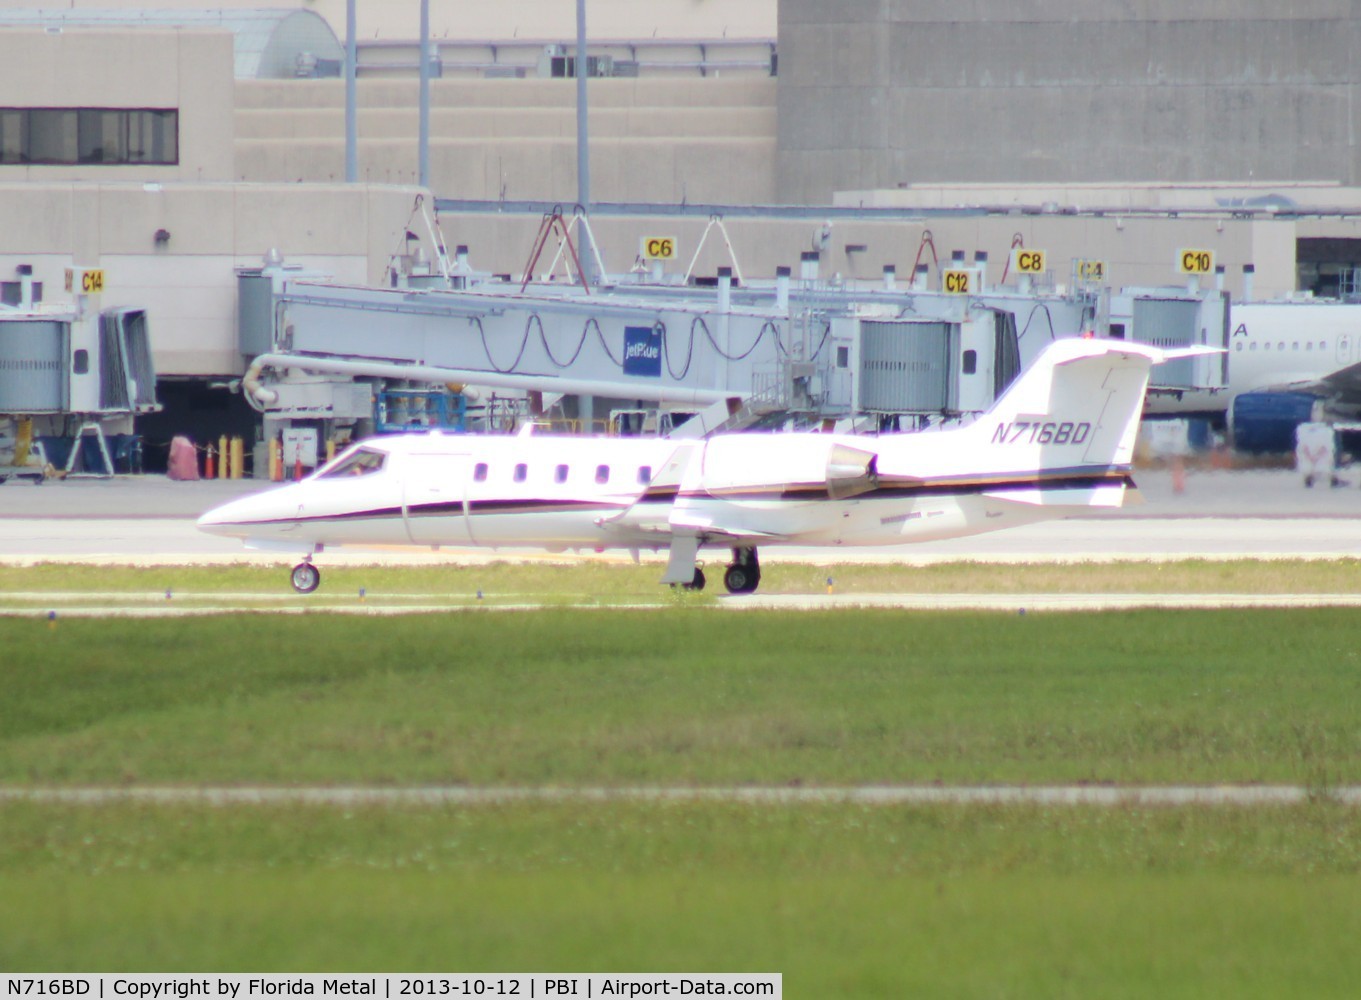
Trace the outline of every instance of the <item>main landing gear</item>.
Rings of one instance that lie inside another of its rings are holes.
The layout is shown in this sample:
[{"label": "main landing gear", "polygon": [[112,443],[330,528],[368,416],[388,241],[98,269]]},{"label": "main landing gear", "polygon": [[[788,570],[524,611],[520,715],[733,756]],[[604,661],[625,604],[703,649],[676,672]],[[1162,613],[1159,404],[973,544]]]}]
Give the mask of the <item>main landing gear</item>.
[{"label": "main landing gear", "polygon": [[724,583],[727,590],[734,594],[753,593],[758,587],[761,575],[756,547],[732,549],[733,561],[726,569],[724,576]]},{"label": "main landing gear", "polygon": [[303,594],[309,594],[315,591],[319,586],[321,577],[319,569],[312,564],[311,557],[307,556],[304,561],[293,567],[291,574],[291,583],[296,592]]}]

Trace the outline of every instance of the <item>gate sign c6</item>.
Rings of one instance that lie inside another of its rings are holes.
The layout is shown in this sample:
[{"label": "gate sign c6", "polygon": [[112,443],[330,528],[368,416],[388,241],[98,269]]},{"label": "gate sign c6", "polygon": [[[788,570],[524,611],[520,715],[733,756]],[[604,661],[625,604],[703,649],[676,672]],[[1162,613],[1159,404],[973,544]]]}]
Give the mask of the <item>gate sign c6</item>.
[{"label": "gate sign c6", "polygon": [[673,237],[644,237],[641,241],[641,254],[644,259],[655,260],[670,260],[676,256],[677,248],[677,239]]}]

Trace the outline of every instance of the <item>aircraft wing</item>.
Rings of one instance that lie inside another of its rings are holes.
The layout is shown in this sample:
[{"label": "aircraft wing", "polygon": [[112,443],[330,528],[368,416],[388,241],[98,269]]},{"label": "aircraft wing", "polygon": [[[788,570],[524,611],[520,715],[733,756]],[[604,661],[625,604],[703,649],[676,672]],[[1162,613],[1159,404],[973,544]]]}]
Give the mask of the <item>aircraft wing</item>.
[{"label": "aircraft wing", "polygon": [[1306,376],[1292,377],[1288,375],[1281,379],[1254,384],[1249,391],[1258,392],[1303,392],[1336,398],[1357,405],[1361,405],[1361,362],[1343,367],[1322,376]]},{"label": "aircraft wing", "polygon": [[1337,370],[1317,380],[1317,384],[1331,395],[1339,396],[1350,402],[1361,402],[1361,363],[1356,363]]}]

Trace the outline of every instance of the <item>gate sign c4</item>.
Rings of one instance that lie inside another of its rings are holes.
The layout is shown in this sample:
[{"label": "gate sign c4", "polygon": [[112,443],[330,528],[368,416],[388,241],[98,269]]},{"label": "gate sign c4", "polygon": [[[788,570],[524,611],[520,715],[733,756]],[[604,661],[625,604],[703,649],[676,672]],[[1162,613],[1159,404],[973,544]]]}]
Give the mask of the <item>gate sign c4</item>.
[{"label": "gate sign c4", "polygon": [[1094,283],[1104,281],[1106,276],[1106,264],[1103,260],[1087,259],[1077,259],[1075,263],[1075,271],[1079,281]]},{"label": "gate sign c4", "polygon": [[1214,269],[1214,254],[1212,250],[1204,249],[1182,249],[1177,251],[1177,268],[1180,273],[1194,275],[1211,274]]},{"label": "gate sign c4", "polygon": [[644,237],[641,242],[641,254],[645,259],[670,260],[676,256],[677,242],[676,237]]}]

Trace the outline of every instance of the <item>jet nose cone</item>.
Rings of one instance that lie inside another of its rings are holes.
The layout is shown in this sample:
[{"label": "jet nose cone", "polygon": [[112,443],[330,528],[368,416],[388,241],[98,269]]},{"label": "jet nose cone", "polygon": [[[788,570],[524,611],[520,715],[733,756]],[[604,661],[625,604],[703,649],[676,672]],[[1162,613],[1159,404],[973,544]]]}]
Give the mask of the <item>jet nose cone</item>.
[{"label": "jet nose cone", "polygon": [[238,502],[234,501],[213,508],[202,514],[197,520],[196,524],[198,529],[205,532],[215,534],[231,534],[228,528],[234,525],[237,519],[233,515],[232,508],[236,506]]},{"label": "jet nose cone", "polygon": [[200,516],[197,521],[197,528],[207,533],[229,536],[246,537],[280,520],[290,508],[287,499],[281,500],[279,495],[282,491],[275,490],[239,498],[211,509]]}]

